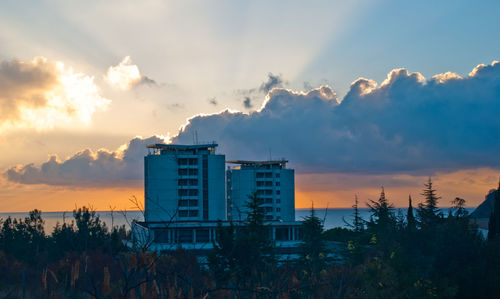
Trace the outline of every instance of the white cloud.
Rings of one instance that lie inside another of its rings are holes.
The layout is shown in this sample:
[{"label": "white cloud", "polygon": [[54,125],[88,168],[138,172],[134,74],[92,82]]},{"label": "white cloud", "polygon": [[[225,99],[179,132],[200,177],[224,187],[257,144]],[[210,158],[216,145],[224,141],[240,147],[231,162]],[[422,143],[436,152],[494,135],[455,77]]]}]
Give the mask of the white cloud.
[{"label": "white cloud", "polygon": [[123,90],[127,90],[132,88],[140,84],[155,84],[155,81],[145,76],[141,75],[138,66],[132,63],[130,56],[126,56],[117,66],[112,66],[108,68],[105,78],[106,81],[113,86],[115,86]]},{"label": "white cloud", "polygon": [[81,123],[87,125],[91,122],[92,115],[97,111],[106,109],[111,101],[101,96],[93,78],[82,73],[77,73],[60,62],[52,62],[40,56],[31,61],[0,61],[0,131],[23,128],[33,128],[39,130],[50,129],[57,126],[65,126],[72,124]]}]

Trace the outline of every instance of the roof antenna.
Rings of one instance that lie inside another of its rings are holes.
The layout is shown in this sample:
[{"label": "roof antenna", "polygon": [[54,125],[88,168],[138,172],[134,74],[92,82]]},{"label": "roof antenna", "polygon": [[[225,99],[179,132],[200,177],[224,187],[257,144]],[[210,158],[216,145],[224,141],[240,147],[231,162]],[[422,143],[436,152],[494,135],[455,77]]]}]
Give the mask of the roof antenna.
[{"label": "roof antenna", "polygon": [[196,129],[195,132],[195,144],[198,145],[198,133]]},{"label": "roof antenna", "polygon": [[272,161],[271,148],[269,148],[269,161]]}]

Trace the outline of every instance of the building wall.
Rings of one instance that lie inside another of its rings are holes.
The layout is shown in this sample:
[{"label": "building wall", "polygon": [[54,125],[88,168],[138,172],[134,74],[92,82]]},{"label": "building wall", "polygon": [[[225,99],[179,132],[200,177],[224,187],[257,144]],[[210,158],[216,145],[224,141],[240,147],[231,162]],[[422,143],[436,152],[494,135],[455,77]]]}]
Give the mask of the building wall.
[{"label": "building wall", "polygon": [[240,167],[228,169],[227,174],[228,181],[227,200],[229,207],[229,212],[232,219],[237,220],[241,220],[245,219],[247,210],[245,206],[248,200],[248,195],[256,191],[258,197],[263,200],[263,207],[266,211],[266,220],[273,220],[280,219],[284,221],[295,221],[295,204],[294,181],[294,170],[282,168],[278,165],[269,165],[269,169],[261,165],[241,165]]},{"label": "building wall", "polygon": [[176,151],[162,150],[153,154],[147,155],[144,160],[145,172],[145,215],[146,221],[181,221],[204,220],[226,220],[225,183],[225,156],[212,154],[208,151]]}]

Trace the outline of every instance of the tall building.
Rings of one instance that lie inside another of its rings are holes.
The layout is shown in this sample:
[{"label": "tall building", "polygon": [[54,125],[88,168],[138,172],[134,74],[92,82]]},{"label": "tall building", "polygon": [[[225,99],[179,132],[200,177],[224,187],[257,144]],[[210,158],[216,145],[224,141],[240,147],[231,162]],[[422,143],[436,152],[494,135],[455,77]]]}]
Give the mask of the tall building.
[{"label": "tall building", "polygon": [[225,181],[225,155],[215,154],[217,144],[213,144],[193,145],[159,144],[148,145],[149,153],[144,159],[145,187],[145,222],[197,221],[226,220]]},{"label": "tall building", "polygon": [[257,196],[263,200],[263,207],[266,213],[265,220],[279,220],[293,222],[295,219],[294,169],[286,169],[287,160],[265,161],[238,161],[229,161],[226,163],[238,164],[238,166],[228,168],[226,172],[227,186],[227,194],[228,218],[235,220],[244,220],[247,211],[246,206],[248,199],[248,195],[256,192]]}]

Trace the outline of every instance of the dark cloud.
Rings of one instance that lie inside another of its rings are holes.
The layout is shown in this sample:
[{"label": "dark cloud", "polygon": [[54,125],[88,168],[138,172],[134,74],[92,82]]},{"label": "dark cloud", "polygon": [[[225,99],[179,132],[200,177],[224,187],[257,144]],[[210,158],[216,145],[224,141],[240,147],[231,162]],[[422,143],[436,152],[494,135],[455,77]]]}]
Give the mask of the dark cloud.
[{"label": "dark cloud", "polygon": [[105,186],[128,186],[131,184],[139,185],[143,177],[143,161],[144,157],[147,153],[146,145],[154,143],[164,143],[163,139],[154,136],[146,139],[136,138],[132,139],[124,149],[114,151],[100,150],[95,153],[88,149],[82,151],[63,161],[58,161],[57,156],[51,156],[48,161],[38,167],[33,164],[29,164],[8,169],[3,175],[10,181],[25,184],[37,184],[56,185],[88,187]]},{"label": "dark cloud", "polygon": [[207,140],[217,140],[229,159],[265,159],[267,151],[270,147],[275,155],[286,157],[302,172],[391,173],[421,173],[430,174],[438,169],[443,171],[477,167],[500,167],[500,116],[500,63],[496,62],[490,65],[477,66],[468,76],[462,78],[450,73],[437,75],[428,80],[418,73],[410,73],[404,69],[392,70],[382,85],[367,79],[359,79],[354,82],[342,102],[338,105],[334,91],[328,85],[304,93],[281,89],[273,89],[269,94],[269,99],[261,110],[250,114],[225,112],[219,114],[193,117],[175,139],[176,143],[189,142],[192,132],[196,131]]},{"label": "dark cloud", "polygon": [[31,62],[23,62],[16,60],[0,62],[0,122],[8,119],[13,120],[19,119],[20,115],[20,109],[27,106],[33,108],[42,107],[46,105],[47,100],[45,95],[46,91],[58,85],[58,78],[59,74],[55,63],[48,62],[42,58],[38,58]]},{"label": "dark cloud", "polygon": [[[404,69],[392,70],[382,84],[362,78],[353,82],[348,93],[340,104],[332,87],[324,86],[304,92],[275,88],[270,91],[262,109],[249,113],[224,111],[217,114],[194,116],[173,140],[174,143],[191,144],[195,134],[206,140],[216,140],[219,145],[218,152],[226,154],[226,160],[241,159],[267,159],[271,148],[274,158],[286,157],[298,173],[329,173],[363,175],[387,175],[404,173],[414,176],[481,167],[500,168],[500,116],[500,62],[489,65],[479,65],[467,76],[463,78],[451,73],[439,74],[427,80],[418,73],[410,73]],[[92,186],[121,186],[140,181],[143,176],[142,160],[148,143],[163,142],[158,136],[146,139],[134,138],[124,150],[110,151],[102,150],[95,153],[85,150],[64,161],[58,161],[54,156],[39,167],[32,164],[10,168],[4,175],[11,181],[28,184]]]},{"label": "dark cloud", "polygon": [[259,88],[241,89],[236,90],[234,93],[238,96],[254,97],[257,96],[266,95],[269,91],[273,89],[273,88],[282,87],[287,84],[283,79],[281,75],[273,75],[272,73],[268,73],[268,77],[266,81],[261,83],[261,84]]},{"label": "dark cloud", "polygon": [[218,104],[218,103],[215,97],[211,98],[208,100],[211,105],[217,106]]},{"label": "dark cloud", "polygon": [[269,72],[267,81],[262,83],[259,89],[259,91],[264,93],[266,94],[271,90],[274,88],[281,87],[284,82],[280,75],[273,75],[271,72],[270,74]]},{"label": "dark cloud", "polygon": [[157,82],[154,80],[146,76],[142,76],[141,78],[135,86],[143,85],[148,86],[158,86]]},{"label": "dark cloud", "polygon": [[245,97],[244,101],[243,99],[243,104],[246,109],[250,109],[254,107],[253,106],[252,101],[250,97]]}]

